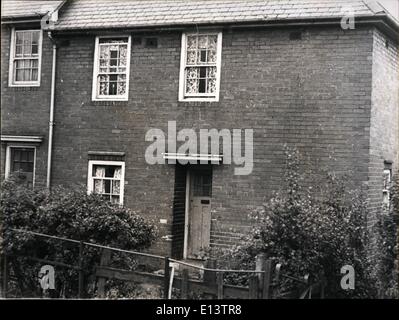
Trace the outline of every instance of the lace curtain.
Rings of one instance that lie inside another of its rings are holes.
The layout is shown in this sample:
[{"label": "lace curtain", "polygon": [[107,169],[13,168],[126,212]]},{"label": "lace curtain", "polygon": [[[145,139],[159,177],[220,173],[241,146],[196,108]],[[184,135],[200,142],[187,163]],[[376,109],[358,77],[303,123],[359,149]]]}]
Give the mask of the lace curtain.
[{"label": "lace curtain", "polygon": [[113,181],[113,194],[118,195],[120,195],[120,186],[121,172],[121,168],[116,168],[114,172],[114,179],[118,179]]},{"label": "lace curtain", "polygon": [[[105,193],[105,181],[102,179],[95,179],[94,182],[94,192],[100,194]],[[97,166],[95,170],[95,177],[97,178],[101,178],[105,177],[105,167],[101,167]]]}]

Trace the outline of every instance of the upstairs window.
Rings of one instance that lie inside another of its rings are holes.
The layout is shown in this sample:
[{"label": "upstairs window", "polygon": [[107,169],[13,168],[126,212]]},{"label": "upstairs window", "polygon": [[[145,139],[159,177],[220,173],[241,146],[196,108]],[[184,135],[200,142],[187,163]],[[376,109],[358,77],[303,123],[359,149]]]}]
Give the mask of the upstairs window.
[{"label": "upstairs window", "polygon": [[181,68],[180,73],[180,78],[179,101],[219,101],[220,71],[222,43],[222,33],[192,34],[188,33],[182,36]]},{"label": "upstairs window", "polygon": [[100,161],[92,160],[89,161],[88,178],[88,189],[89,193],[94,192],[94,193],[102,195],[102,197],[108,200],[112,203],[123,204],[124,186],[124,162],[116,161]]},{"label": "upstairs window", "polygon": [[92,98],[94,101],[99,100],[108,100],[115,101],[128,99],[129,78],[130,56],[130,37],[97,37],[96,41],[94,67],[93,82],[93,91]]},{"label": "upstairs window", "polygon": [[41,57],[42,35],[41,30],[17,30],[13,29],[11,38],[10,55],[9,86],[40,86],[40,81]]}]

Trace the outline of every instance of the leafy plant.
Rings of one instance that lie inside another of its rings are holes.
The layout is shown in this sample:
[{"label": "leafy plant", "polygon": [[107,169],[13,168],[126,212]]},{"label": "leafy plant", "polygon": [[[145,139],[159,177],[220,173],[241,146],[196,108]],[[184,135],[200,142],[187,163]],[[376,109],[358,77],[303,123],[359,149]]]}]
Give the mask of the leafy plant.
[{"label": "leafy plant", "polygon": [[[348,186],[346,177],[338,177],[331,174],[326,177],[325,182],[317,192],[313,186],[306,186],[305,181],[299,172],[300,159],[297,151],[287,150],[287,167],[284,178],[285,188],[276,193],[272,198],[254,211],[250,216],[253,222],[252,232],[245,238],[243,244],[234,248],[225,255],[224,263],[244,266],[250,269],[254,268],[255,256],[260,253],[265,253],[276,263],[282,263],[282,273],[297,278],[302,278],[308,273],[313,282],[324,279],[326,283],[325,295],[330,298],[361,297],[371,298],[376,296],[375,282],[371,274],[371,263],[367,253],[368,242],[367,215],[366,202],[362,192]],[[340,270],[343,265],[350,265],[354,267],[356,274],[356,290],[342,290],[340,283],[342,276]],[[290,281],[284,278],[274,292],[284,294],[290,292],[294,293],[293,297],[297,297],[302,287],[298,281]],[[231,282],[245,284],[247,280],[245,276],[233,275],[229,278]]]},{"label": "leafy plant", "polygon": [[374,228],[376,235],[377,233],[376,257],[376,276],[378,284],[379,296],[383,298],[394,298],[399,299],[398,264],[398,241],[399,195],[399,177],[396,177],[390,189],[390,208],[388,212],[383,212],[377,215],[377,222]]},{"label": "leafy plant", "polygon": [[[79,244],[40,237],[31,234],[16,232],[11,229],[20,229],[72,239],[131,250],[138,250],[148,247],[156,237],[156,229],[153,224],[129,209],[112,204],[95,194],[88,195],[84,188],[69,189],[61,188],[54,188],[50,194],[45,190],[32,190],[16,184],[11,181],[5,181],[2,186],[0,207],[1,213],[3,245],[2,252],[8,255],[13,276],[17,281],[13,286],[19,296],[36,296],[40,293],[38,283],[38,273],[42,264],[26,258],[27,256],[61,262],[65,264],[78,266]],[[78,270],[56,266],[56,296],[67,297],[76,297],[78,288]],[[85,245],[82,264],[85,275],[86,291],[90,294],[95,294],[94,285],[94,267],[99,264],[102,249]],[[131,269],[135,266],[134,258],[125,254],[114,254],[111,263],[115,266]]]}]

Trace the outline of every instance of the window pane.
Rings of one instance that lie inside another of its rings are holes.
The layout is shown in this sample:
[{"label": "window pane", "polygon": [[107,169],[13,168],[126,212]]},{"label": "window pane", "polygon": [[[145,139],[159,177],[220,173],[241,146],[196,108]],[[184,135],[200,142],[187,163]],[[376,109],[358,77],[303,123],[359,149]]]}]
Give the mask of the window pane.
[{"label": "window pane", "polygon": [[198,68],[187,68],[186,75],[186,93],[190,94],[194,93],[198,93]]},{"label": "window pane", "polygon": [[12,171],[15,172],[19,171],[20,169],[20,162],[13,162],[13,164]]},{"label": "window pane", "polygon": [[31,70],[29,69],[24,69],[24,74],[23,78],[24,76],[24,81],[29,81],[30,79]]},{"label": "window pane", "polygon": [[217,68],[215,67],[208,67],[207,70],[208,74],[207,77],[210,78],[216,78],[216,74]]},{"label": "window pane", "polygon": [[126,75],[118,75],[118,95],[124,95],[126,92]]},{"label": "window pane", "polygon": [[32,45],[38,45],[39,43],[40,31],[36,31],[32,32]]},{"label": "window pane", "polygon": [[201,49],[206,49],[207,47],[208,40],[207,42],[208,36],[204,35],[206,36],[199,36],[198,39],[198,48]]},{"label": "window pane", "polygon": [[121,45],[120,47],[120,51],[119,54],[120,52],[119,60],[120,58],[119,65],[122,66],[127,66],[127,45]]},{"label": "window pane", "polygon": [[24,33],[23,50],[23,55],[26,56],[30,56],[31,54],[31,33]]},{"label": "window pane", "polygon": [[206,83],[207,69],[206,67],[203,67],[199,68],[200,79],[199,80],[199,90],[198,88],[199,93],[205,93],[206,91]]},{"label": "window pane", "polygon": [[32,74],[31,81],[37,81],[38,79],[38,69],[32,69]]},{"label": "window pane", "polygon": [[197,63],[196,62],[196,51],[192,50],[191,50],[187,52],[187,63],[188,65],[193,64]]},{"label": "window pane", "polygon": [[196,50],[197,48],[197,37],[195,36],[187,36],[187,49],[190,50]]},{"label": "window pane", "polygon": [[12,149],[13,151],[13,156],[12,154],[13,161],[20,161],[21,159],[21,153],[19,149]]},{"label": "window pane", "polygon": [[107,60],[109,59],[109,46],[100,46],[100,59]]},{"label": "window pane", "polygon": [[120,181],[115,180],[114,182],[113,180],[113,189],[112,191],[114,192],[111,192],[115,195],[119,195],[120,193]]},{"label": "window pane", "polygon": [[100,80],[99,93],[101,95],[108,95],[109,86],[108,85],[108,76],[103,75],[105,76],[100,76],[99,79]]},{"label": "window pane", "polygon": [[104,180],[105,188],[105,193],[110,194],[111,192],[111,180]]},{"label": "window pane", "polygon": [[217,59],[216,50],[211,50],[209,51],[208,52],[207,61],[210,63],[216,63]]},{"label": "window pane", "polygon": [[118,76],[116,75],[110,75],[109,78],[109,89],[108,94],[111,95],[116,95],[117,93],[117,82]]},{"label": "window pane", "polygon": [[200,50],[198,53],[198,62],[201,63],[206,63],[207,61],[207,50]]},{"label": "window pane", "polygon": [[24,70],[16,70],[15,77],[15,81],[24,81]]},{"label": "window pane", "polygon": [[211,50],[215,50],[216,52],[217,46],[217,35],[211,35],[209,36],[208,37],[208,46],[207,48]]},{"label": "window pane", "polygon": [[38,45],[34,44],[32,46],[32,55],[37,55],[38,53]]},{"label": "window pane", "polygon": [[206,91],[206,79],[199,79],[198,90],[199,93],[205,93]]},{"label": "window pane", "polygon": [[216,79],[208,79],[207,82],[207,92],[210,93],[215,93],[216,91]]},{"label": "window pane", "polygon": [[119,195],[117,196],[112,196],[111,199],[111,203],[118,204],[120,203],[120,197]]},{"label": "window pane", "polygon": [[15,35],[16,41],[16,45],[22,45],[23,43],[23,32],[16,32]]},{"label": "window pane", "polygon": [[18,57],[22,56],[22,47],[21,45],[17,45],[15,49],[15,56]]}]

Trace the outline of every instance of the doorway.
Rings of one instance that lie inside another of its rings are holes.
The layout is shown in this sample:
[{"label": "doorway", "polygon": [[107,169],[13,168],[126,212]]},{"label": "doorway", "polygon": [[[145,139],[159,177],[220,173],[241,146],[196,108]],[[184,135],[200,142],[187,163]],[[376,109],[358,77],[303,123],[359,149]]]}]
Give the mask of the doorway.
[{"label": "doorway", "polygon": [[186,236],[185,257],[193,259],[199,259],[203,251],[209,248],[210,242],[211,218],[212,188],[212,166],[204,165],[191,166],[187,172],[188,178],[187,188],[188,204],[186,212]]}]

